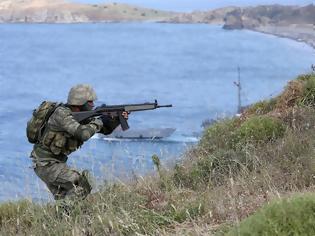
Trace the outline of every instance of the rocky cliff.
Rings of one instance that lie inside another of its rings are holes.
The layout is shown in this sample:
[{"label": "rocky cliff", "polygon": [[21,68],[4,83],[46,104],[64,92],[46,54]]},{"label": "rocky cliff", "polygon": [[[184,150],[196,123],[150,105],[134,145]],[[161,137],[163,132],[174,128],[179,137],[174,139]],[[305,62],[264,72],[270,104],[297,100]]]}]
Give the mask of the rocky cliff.
[{"label": "rocky cliff", "polygon": [[300,25],[315,24],[315,5],[310,5],[302,7],[292,6],[270,5],[268,6],[262,6],[243,8],[244,9],[239,8],[227,13],[224,22],[224,28],[229,29],[249,28],[254,28],[264,26],[271,26],[269,25],[277,26]]},{"label": "rocky cliff", "polygon": [[271,5],[269,6],[261,6],[235,9],[227,13],[224,19],[224,29],[248,29],[274,35],[293,39],[302,42],[304,42],[315,48],[315,5],[310,5],[302,7],[294,6],[289,6]]}]

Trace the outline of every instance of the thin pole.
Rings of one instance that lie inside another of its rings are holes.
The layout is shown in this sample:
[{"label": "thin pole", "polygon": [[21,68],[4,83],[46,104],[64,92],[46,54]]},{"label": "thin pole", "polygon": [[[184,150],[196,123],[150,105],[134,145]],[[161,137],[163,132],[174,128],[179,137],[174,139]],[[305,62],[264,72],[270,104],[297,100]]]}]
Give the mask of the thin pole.
[{"label": "thin pole", "polygon": [[238,108],[237,113],[240,114],[241,112],[241,89],[242,89],[241,85],[241,81],[239,80],[241,80],[240,76],[241,78],[240,73],[240,68],[239,66],[237,67],[238,73],[238,81],[233,83],[237,86],[238,90]]}]

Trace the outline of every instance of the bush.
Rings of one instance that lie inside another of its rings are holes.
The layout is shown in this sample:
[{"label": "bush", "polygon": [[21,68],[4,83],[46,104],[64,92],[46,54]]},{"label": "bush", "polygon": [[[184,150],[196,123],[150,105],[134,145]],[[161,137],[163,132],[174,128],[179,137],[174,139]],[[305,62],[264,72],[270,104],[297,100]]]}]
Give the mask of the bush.
[{"label": "bush", "polygon": [[314,235],[315,229],[315,194],[307,194],[286,199],[274,202],[265,206],[252,216],[244,220],[239,226],[228,233],[229,236],[236,235],[240,236],[245,235],[249,235],[253,236],[258,235],[306,235]]},{"label": "bush", "polygon": [[229,149],[233,147],[234,146],[235,132],[237,128],[238,123],[239,119],[233,118],[235,119],[228,119],[220,121],[215,123],[205,130],[202,138],[200,142],[199,147],[207,151],[213,151],[219,149]]},{"label": "bush", "polygon": [[298,76],[297,81],[303,81],[301,82],[306,81],[307,81],[315,78],[315,75],[313,74],[305,74]]},{"label": "bush", "polygon": [[241,144],[254,143],[254,144],[259,143],[264,143],[283,137],[285,131],[285,127],[283,123],[278,119],[272,117],[262,116],[254,116],[245,121],[240,127],[237,132],[237,138],[239,143]]},{"label": "bush", "polygon": [[185,169],[183,165],[178,165],[175,167],[174,176],[175,185],[193,189],[197,189],[201,187],[203,187],[211,181],[213,167],[213,163],[214,159],[211,157],[203,157],[196,161],[191,168],[186,168]]},{"label": "bush", "polygon": [[283,136],[285,131],[285,125],[279,120],[275,118],[266,116],[253,116],[242,122],[238,119],[229,119],[218,122],[206,129],[198,147],[194,150],[193,157],[189,162],[189,164],[185,163],[177,165],[174,170],[173,178],[175,185],[195,189],[203,188],[206,185],[216,186],[221,184],[229,177],[234,177],[238,175],[241,170],[250,171],[254,170],[259,164],[256,160],[256,155],[249,150],[256,148],[258,144],[266,144]]},{"label": "bush", "polygon": [[299,102],[300,105],[309,106],[314,107],[315,105],[315,76],[312,76],[310,75],[305,77],[303,81],[304,81],[303,92],[302,97]]},{"label": "bush", "polygon": [[288,83],[285,89],[282,94],[278,96],[277,101],[276,108],[279,110],[277,111],[286,112],[287,109],[291,107],[295,107],[299,102],[302,96],[303,92],[303,87],[304,82],[301,80],[293,80]]},{"label": "bush", "polygon": [[198,147],[206,153],[211,153],[216,150],[220,149],[231,150],[229,149],[237,150],[242,149],[244,145],[251,144],[259,144],[264,143],[275,140],[279,138],[283,137],[286,128],[283,122],[278,119],[273,117],[263,116],[251,116],[241,124],[239,119],[230,119],[226,120],[216,123],[205,130],[202,138]]},{"label": "bush", "polygon": [[193,161],[192,166],[187,168],[185,165],[179,165],[179,164],[175,166],[173,178],[176,185],[193,189],[197,189],[204,188],[205,185],[212,185],[214,186],[221,185],[228,177],[235,176],[239,173],[241,169],[252,170],[253,168],[253,160],[251,160],[252,156],[246,155],[246,150],[240,150],[236,151],[231,149],[227,150],[223,149],[219,149],[214,152],[210,154],[206,155],[200,156],[198,160]]},{"label": "bush", "polygon": [[254,115],[252,114],[258,115],[262,115],[266,114],[270,112],[274,109],[276,105],[277,99],[273,98],[272,99],[264,101],[261,101],[254,104],[247,109],[246,108],[245,114],[248,115]]}]

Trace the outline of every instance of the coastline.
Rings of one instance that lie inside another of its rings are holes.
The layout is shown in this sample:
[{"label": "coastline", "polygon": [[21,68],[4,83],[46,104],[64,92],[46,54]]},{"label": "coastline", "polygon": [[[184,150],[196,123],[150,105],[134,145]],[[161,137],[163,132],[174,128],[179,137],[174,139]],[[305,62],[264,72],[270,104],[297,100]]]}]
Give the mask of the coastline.
[{"label": "coastline", "polygon": [[[247,30],[274,36],[282,38],[285,38],[293,40],[297,42],[304,43],[309,46],[315,49],[315,26],[311,25],[298,25],[276,26],[270,25],[268,26],[248,27],[244,27],[240,29],[239,28],[235,28],[225,29],[228,30]],[[223,28],[224,24],[207,23],[210,25],[219,25]]]},{"label": "coastline", "polygon": [[314,49],[315,49],[315,30],[314,28],[313,30],[311,26],[303,26],[296,25],[292,26],[264,26],[253,28],[243,28],[249,30],[256,32],[267,34],[275,36],[282,38],[287,38],[295,41],[304,43],[310,46]]}]

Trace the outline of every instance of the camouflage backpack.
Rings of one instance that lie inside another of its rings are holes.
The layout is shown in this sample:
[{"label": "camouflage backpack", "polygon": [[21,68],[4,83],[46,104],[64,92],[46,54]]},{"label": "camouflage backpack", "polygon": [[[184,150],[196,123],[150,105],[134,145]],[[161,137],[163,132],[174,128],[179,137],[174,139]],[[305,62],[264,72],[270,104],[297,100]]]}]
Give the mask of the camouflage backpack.
[{"label": "camouflage backpack", "polygon": [[27,123],[26,133],[29,142],[34,144],[39,142],[43,132],[46,124],[49,118],[58,106],[58,105],[60,105],[55,102],[44,101],[41,104],[38,108],[33,111],[32,117]]}]

